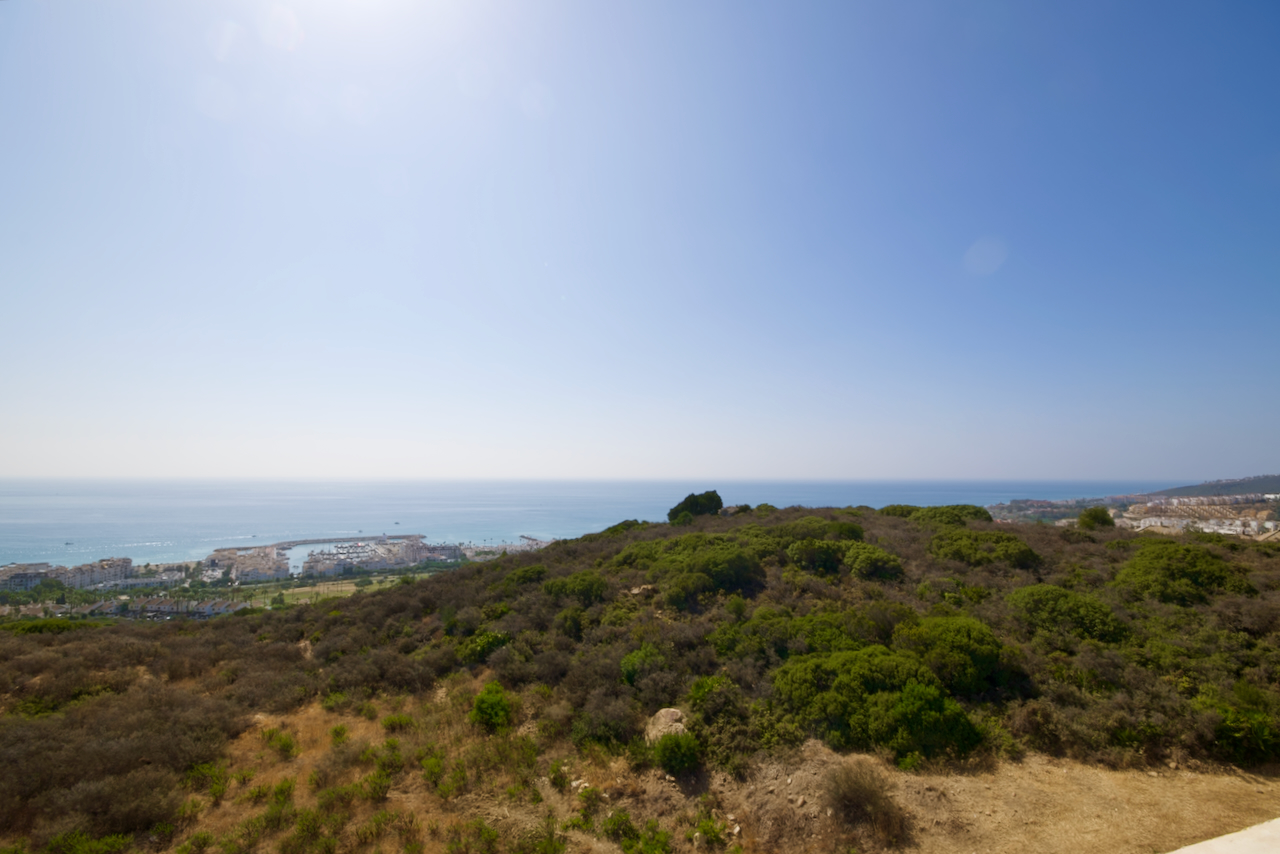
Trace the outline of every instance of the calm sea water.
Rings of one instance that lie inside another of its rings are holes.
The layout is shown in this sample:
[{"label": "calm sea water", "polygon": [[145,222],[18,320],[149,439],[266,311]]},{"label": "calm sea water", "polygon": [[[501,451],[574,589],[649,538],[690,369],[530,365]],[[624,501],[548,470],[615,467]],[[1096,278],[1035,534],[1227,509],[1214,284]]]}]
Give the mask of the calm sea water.
[{"label": "calm sea water", "polygon": [[526,535],[542,539],[575,537],[627,519],[665,520],[666,510],[690,492],[716,488],[727,503],[821,506],[970,503],[987,505],[1017,498],[1066,499],[1151,491],[1179,485],[1173,482],[993,481],[714,482],[337,482],[129,481],[0,480],[0,566],[15,561],[73,565],[107,557],[130,557],[137,563],[198,560],[217,548],[271,543],[288,540],[386,534],[424,534],[431,542],[501,543]]}]

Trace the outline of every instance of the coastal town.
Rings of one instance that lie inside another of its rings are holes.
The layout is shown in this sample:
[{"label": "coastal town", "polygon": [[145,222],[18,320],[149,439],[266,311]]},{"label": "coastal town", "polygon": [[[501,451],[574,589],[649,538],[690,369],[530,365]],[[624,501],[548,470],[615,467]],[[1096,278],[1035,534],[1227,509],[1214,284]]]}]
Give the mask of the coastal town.
[{"label": "coastal town", "polygon": [[[50,613],[83,617],[110,614],[138,619],[164,619],[179,616],[202,619],[233,613],[252,607],[252,596],[241,596],[241,592],[269,585],[282,591],[292,582],[305,586],[328,585],[330,595],[338,588],[332,582],[346,578],[365,577],[375,572],[394,573],[420,568],[443,568],[460,561],[485,561],[507,553],[540,549],[551,542],[523,535],[518,542],[479,546],[469,543],[427,543],[423,535],[411,534],[354,540],[350,538],[296,540],[261,546],[218,548],[200,561],[138,565],[130,557],[113,557],[71,567],[46,563],[13,563],[0,567],[0,593],[28,594],[48,590],[56,601]],[[49,605],[19,601],[13,604],[0,604],[0,615],[43,614]],[[299,566],[291,561],[291,550],[313,545],[320,548],[309,550]],[[75,604],[57,591],[77,591]],[[355,581],[353,589],[369,581]],[[141,593],[135,597],[128,595],[132,589]]]},{"label": "coastal town", "polygon": [[1111,496],[1102,498],[1059,501],[1033,500],[1016,500],[987,507],[997,522],[1050,522],[1061,527],[1073,527],[1080,512],[1094,506],[1106,507],[1118,527],[1154,534],[1210,533],[1268,542],[1280,542],[1280,493],[1256,492],[1225,495],[1170,496],[1157,494]]}]

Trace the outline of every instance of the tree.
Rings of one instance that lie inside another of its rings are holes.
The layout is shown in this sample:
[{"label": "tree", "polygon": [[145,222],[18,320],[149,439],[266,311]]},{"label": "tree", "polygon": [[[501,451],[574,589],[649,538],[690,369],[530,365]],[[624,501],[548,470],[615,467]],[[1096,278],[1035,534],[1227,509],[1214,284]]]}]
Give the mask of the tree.
[{"label": "tree", "polygon": [[1090,530],[1102,527],[1115,527],[1114,519],[1105,507],[1095,506],[1087,509],[1080,513],[1078,519],[1078,525],[1080,529]]},{"label": "tree", "polygon": [[674,522],[682,513],[687,512],[693,516],[717,514],[724,506],[722,499],[714,489],[700,494],[691,493],[682,501],[669,510],[667,516],[669,522]]}]

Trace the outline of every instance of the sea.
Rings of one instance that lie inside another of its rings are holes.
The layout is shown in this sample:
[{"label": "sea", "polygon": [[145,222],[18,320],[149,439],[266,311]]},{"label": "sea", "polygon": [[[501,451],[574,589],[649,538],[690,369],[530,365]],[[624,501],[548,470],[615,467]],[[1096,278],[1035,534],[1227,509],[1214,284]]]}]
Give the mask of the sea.
[{"label": "sea", "polygon": [[[368,538],[382,535],[421,534],[431,543],[459,543],[480,546],[517,542],[522,535],[542,540],[577,537],[628,519],[665,521],[667,510],[691,492],[717,489],[726,505],[769,503],[779,507],[878,506],[901,503],[923,505],[967,503],[984,506],[1016,499],[1056,500],[1149,492],[1180,485],[1175,482],[1131,481],[682,481],[419,481],[17,480],[0,480],[0,564],[45,562],[71,566],[110,557],[130,557],[136,564],[196,561],[223,547],[245,547],[314,538]],[[306,557],[296,548],[292,557]]]}]

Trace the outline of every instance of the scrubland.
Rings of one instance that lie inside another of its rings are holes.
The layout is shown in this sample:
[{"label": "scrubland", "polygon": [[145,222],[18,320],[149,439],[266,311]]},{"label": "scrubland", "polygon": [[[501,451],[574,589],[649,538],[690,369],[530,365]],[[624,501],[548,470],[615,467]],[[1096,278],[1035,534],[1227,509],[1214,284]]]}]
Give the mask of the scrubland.
[{"label": "scrubland", "polygon": [[[129,850],[202,854],[473,851],[883,850],[1164,850],[1276,815],[1272,766],[1280,751],[1280,548],[1214,537],[1148,538],[1121,531],[993,524],[980,508],[774,509],[767,505],[728,516],[682,514],[681,526],[625,522],[603,532],[350,598],[210,621],[149,624],[40,620],[0,624],[0,839],[13,849],[54,854],[101,854]],[[646,742],[644,725],[656,711],[681,708],[685,730]]]}]

